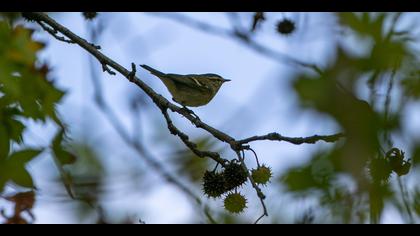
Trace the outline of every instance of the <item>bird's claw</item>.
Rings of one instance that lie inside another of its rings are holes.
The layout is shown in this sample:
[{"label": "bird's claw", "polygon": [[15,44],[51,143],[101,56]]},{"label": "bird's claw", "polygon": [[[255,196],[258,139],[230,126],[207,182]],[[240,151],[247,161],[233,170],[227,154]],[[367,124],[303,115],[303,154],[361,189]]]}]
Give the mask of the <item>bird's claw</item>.
[{"label": "bird's claw", "polygon": [[200,119],[192,110],[188,108],[184,105],[183,105],[181,109],[183,110],[194,117],[195,119],[200,120]]}]

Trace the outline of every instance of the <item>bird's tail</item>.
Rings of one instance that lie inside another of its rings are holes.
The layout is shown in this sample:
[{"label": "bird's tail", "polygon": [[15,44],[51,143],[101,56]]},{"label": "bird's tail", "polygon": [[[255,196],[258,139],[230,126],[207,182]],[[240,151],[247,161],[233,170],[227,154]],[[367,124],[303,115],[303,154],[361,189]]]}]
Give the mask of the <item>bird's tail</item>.
[{"label": "bird's tail", "polygon": [[150,72],[155,75],[159,77],[162,77],[166,75],[166,74],[163,73],[149,66],[142,64],[144,65],[139,65]]}]

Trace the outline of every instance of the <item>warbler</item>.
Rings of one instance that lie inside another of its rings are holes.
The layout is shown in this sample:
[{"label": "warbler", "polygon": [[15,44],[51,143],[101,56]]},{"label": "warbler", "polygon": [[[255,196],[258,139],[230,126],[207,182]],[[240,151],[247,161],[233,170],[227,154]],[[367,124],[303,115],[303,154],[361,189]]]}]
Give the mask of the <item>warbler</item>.
[{"label": "warbler", "polygon": [[187,75],[171,74],[172,73],[167,74],[159,71],[146,65],[139,65],[150,72],[154,75],[158,77],[165,85],[172,96],[174,101],[184,106],[195,107],[202,106],[208,104],[219,90],[222,84],[231,80],[225,79],[219,75],[211,73],[203,74],[185,74]]}]

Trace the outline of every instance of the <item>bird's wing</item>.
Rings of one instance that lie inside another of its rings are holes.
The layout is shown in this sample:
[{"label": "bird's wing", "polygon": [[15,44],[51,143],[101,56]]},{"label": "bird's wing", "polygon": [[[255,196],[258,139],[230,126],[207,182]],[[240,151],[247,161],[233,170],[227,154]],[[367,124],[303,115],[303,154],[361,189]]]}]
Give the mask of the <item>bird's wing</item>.
[{"label": "bird's wing", "polygon": [[207,90],[211,88],[208,87],[197,78],[199,77],[195,74],[182,75],[172,74],[166,74],[167,77],[177,82],[192,88],[199,89]]},{"label": "bird's wing", "polygon": [[154,75],[158,77],[163,79],[164,78],[168,79],[173,80],[173,81],[184,85],[195,89],[201,89],[206,90],[210,89],[204,83],[200,82],[197,75],[195,74],[182,75],[172,74],[166,74],[146,65],[139,65],[150,72]]}]

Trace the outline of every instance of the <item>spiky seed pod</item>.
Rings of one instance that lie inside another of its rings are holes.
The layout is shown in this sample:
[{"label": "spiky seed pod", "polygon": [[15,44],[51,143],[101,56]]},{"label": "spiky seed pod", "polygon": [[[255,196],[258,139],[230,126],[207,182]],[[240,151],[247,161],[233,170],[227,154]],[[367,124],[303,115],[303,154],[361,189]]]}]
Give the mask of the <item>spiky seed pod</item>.
[{"label": "spiky seed pod", "polygon": [[272,172],[270,168],[264,165],[260,166],[256,169],[253,169],[251,172],[252,177],[255,183],[263,185],[266,185],[270,180],[272,176]]},{"label": "spiky seed pod", "polygon": [[29,22],[34,22],[34,18],[33,20],[32,15],[33,17],[32,13],[28,12],[22,12],[21,14],[24,19],[25,20]]},{"label": "spiky seed pod", "polygon": [[277,23],[277,31],[281,34],[287,36],[294,32],[296,28],[295,23],[291,20],[287,18],[285,18],[283,19]]},{"label": "spiky seed pod", "polygon": [[86,20],[92,20],[97,16],[97,12],[83,12],[83,15]]},{"label": "spiky seed pod", "polygon": [[404,161],[402,165],[397,168],[394,168],[393,170],[398,176],[402,176],[408,174],[410,170],[411,166],[411,163],[409,159],[408,161]]},{"label": "spiky seed pod", "polygon": [[225,166],[225,169],[223,173],[225,180],[225,191],[229,191],[241,186],[243,184],[247,181],[247,173],[240,164],[235,161],[231,162]]},{"label": "spiky seed pod", "polygon": [[247,199],[242,195],[239,193],[229,193],[224,200],[224,206],[227,211],[237,214],[243,212],[246,207],[247,203]]},{"label": "spiky seed pod", "polygon": [[370,161],[369,166],[369,172],[373,180],[378,181],[388,181],[392,171],[391,167],[389,163],[386,159],[382,158],[374,158]]},{"label": "spiky seed pod", "polygon": [[220,197],[224,192],[225,194],[225,180],[223,174],[221,173],[214,172],[210,171],[206,171],[203,178],[203,190],[205,194],[209,197],[211,197],[215,198]]},{"label": "spiky seed pod", "polygon": [[405,158],[405,153],[401,150],[397,148],[393,148],[387,152],[386,156],[392,169],[396,174],[400,176],[408,174],[409,170],[410,170],[411,166],[410,160],[407,161],[403,159]]},{"label": "spiky seed pod", "polygon": [[402,166],[404,159],[404,152],[396,148],[392,148],[391,150],[386,153],[386,157],[387,157],[391,166],[393,170],[397,169],[401,166]]}]

